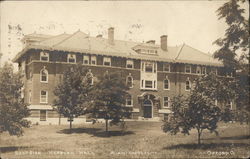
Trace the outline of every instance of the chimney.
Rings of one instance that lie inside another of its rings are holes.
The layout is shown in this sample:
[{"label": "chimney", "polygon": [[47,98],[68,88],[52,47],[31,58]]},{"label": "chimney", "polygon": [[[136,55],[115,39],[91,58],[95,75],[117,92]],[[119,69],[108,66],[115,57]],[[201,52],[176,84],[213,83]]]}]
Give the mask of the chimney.
[{"label": "chimney", "polygon": [[161,49],[165,51],[167,51],[167,35],[163,35],[159,38],[161,38]]},{"label": "chimney", "polygon": [[155,44],[155,40],[150,40],[145,43],[149,44]]},{"label": "chimney", "polygon": [[111,26],[108,30],[108,38],[109,44],[112,44],[113,46],[114,42],[114,28],[112,27]]},{"label": "chimney", "polygon": [[102,38],[102,36],[103,35],[99,34],[95,37],[100,38]]}]

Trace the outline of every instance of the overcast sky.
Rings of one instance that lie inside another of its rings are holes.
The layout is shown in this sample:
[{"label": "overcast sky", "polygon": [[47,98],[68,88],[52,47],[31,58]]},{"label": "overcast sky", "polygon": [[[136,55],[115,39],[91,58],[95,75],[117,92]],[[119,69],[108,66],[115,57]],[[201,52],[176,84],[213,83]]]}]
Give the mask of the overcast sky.
[{"label": "overcast sky", "polygon": [[115,39],[124,40],[129,40],[141,42],[155,39],[158,44],[161,35],[168,34],[168,44],[171,46],[179,45],[184,43],[202,51],[208,53],[212,53],[218,48],[211,43],[218,38],[223,36],[224,32],[227,27],[223,20],[219,21],[215,11],[227,1],[158,1],[154,2],[150,1],[141,1],[137,2],[133,1],[106,1],[102,2],[98,1],[74,1],[70,2],[66,1],[5,1],[1,3],[1,46],[0,50],[3,54],[2,62],[13,58],[22,48],[20,40],[25,34],[35,33],[50,34],[73,33],[80,29],[80,30],[93,36],[100,34],[107,38],[107,29],[111,26],[115,28]]}]

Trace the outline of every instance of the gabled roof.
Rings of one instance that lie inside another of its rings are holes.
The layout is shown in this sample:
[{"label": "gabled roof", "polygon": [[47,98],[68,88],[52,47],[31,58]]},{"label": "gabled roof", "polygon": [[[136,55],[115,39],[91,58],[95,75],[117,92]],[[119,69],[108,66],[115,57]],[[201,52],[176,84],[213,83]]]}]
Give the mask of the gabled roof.
[{"label": "gabled roof", "polygon": [[[173,47],[169,46],[168,47],[167,51],[162,50],[159,45],[143,43],[129,41],[115,40],[113,44],[109,43],[108,39],[103,38],[99,37],[91,37],[87,34],[84,33],[79,30],[73,34],[61,34],[56,36],[46,37],[45,39],[29,45],[20,52],[12,61],[17,61],[27,50],[32,49],[57,50],[68,52],[77,52],[90,54],[112,56],[124,57],[126,58],[147,60],[172,62],[185,63],[204,65],[222,66],[221,62],[215,59],[210,55],[202,52],[191,47],[185,44],[178,46]],[[139,48],[137,47],[144,48],[153,48],[157,50],[157,54],[152,55],[148,54],[140,54],[135,51],[135,48]],[[31,34],[27,36],[33,36]],[[34,35],[35,38],[38,35]]]}]

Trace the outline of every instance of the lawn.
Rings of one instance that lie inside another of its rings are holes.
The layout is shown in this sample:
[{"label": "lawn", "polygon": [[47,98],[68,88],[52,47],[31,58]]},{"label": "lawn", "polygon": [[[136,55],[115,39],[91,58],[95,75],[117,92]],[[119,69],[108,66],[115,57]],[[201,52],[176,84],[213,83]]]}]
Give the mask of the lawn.
[{"label": "lawn", "polygon": [[123,132],[119,132],[120,128],[116,126],[111,127],[109,135],[106,134],[104,124],[98,123],[93,125],[91,124],[73,125],[74,128],[71,135],[68,130],[68,125],[54,126],[56,125],[35,125],[30,128],[25,129],[25,134],[21,137],[10,136],[6,133],[1,134],[0,142],[1,152],[1,156],[3,159],[8,158],[23,158],[27,159],[44,158],[246,158],[250,156],[250,139],[248,125],[241,125],[237,123],[219,123],[219,131],[220,135],[211,134],[207,131],[204,132],[202,136],[202,146],[197,146],[197,136],[196,131],[192,131],[188,137],[181,134],[173,136],[163,133],[161,129],[162,122],[127,122],[127,130]]}]

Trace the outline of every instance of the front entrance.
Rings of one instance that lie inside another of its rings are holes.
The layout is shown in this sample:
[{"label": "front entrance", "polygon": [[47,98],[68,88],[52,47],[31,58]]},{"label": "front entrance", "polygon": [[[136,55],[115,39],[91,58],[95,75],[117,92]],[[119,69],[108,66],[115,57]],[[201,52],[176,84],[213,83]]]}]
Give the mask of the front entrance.
[{"label": "front entrance", "polygon": [[147,99],[143,102],[144,112],[144,118],[152,118],[152,101],[148,99]]}]

